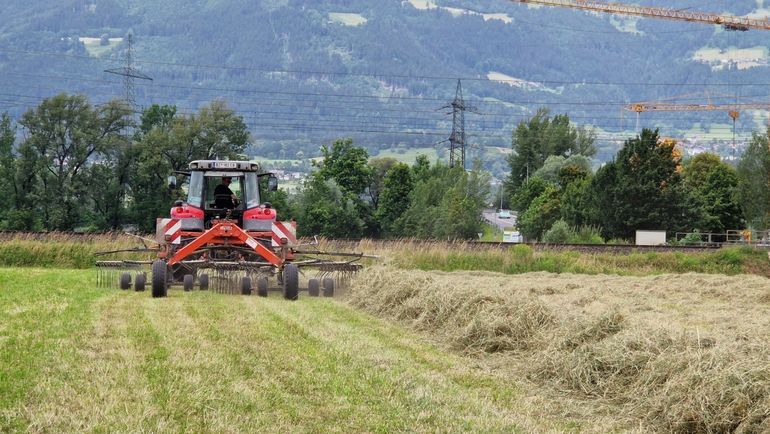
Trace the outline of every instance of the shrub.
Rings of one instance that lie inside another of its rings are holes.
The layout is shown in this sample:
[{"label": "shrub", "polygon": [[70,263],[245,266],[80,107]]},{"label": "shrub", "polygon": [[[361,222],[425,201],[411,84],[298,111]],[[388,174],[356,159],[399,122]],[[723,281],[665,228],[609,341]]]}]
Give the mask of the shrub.
[{"label": "shrub", "polygon": [[563,220],[557,220],[551,227],[543,236],[543,241],[547,243],[562,244],[568,243],[575,236],[571,227]]},{"label": "shrub", "polygon": [[604,241],[601,235],[601,228],[596,226],[585,225],[573,230],[573,234],[570,240],[570,243],[577,244],[604,244]]},{"label": "shrub", "polygon": [[697,229],[693,232],[688,234],[680,240],[678,242],[679,245],[698,245],[702,243],[702,237],[699,231]]}]

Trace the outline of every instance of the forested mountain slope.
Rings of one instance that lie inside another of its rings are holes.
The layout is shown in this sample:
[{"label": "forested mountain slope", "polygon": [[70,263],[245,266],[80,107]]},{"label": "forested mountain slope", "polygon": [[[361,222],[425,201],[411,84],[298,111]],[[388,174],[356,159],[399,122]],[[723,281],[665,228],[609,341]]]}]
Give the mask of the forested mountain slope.
[{"label": "forested mountain slope", "polygon": [[[467,114],[467,129],[475,157],[487,147],[509,147],[511,128],[543,105],[558,113],[568,113],[573,121],[597,127],[601,159],[612,158],[616,139],[628,137],[636,125],[635,114],[620,112],[624,103],[693,94],[681,101],[706,102],[705,91],[713,102],[768,101],[768,31],[727,32],[714,25],[620,17],[562,9],[540,8],[502,0],[336,0],[321,2],[293,0],[170,0],[161,2],[144,0],[4,0],[0,32],[0,108],[16,117],[45,98],[60,92],[85,92],[96,104],[124,94],[121,78],[102,71],[121,66],[125,55],[125,37],[130,31],[135,41],[135,67],[155,80],[136,80],[137,105],[176,104],[182,112],[191,112],[212,99],[223,98],[244,117],[253,135],[252,153],[293,159],[299,150],[308,156],[317,154],[318,146],[340,136],[349,136],[372,150],[436,147],[443,150],[452,125],[446,107],[455,96],[456,78],[462,78],[465,97],[476,110]],[[660,127],[663,135],[689,139],[727,153],[733,129],[725,112],[709,113],[642,113],[641,126]],[[756,16],[764,14],[763,1],[672,2],[644,0],[640,4]],[[767,122],[760,114],[744,113],[736,127],[739,141]],[[489,166],[497,158],[488,152]]]}]

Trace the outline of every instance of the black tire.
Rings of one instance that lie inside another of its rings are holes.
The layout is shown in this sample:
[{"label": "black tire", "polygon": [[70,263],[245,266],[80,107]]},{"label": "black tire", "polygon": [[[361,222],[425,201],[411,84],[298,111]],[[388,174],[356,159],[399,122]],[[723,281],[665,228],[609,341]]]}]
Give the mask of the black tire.
[{"label": "black tire", "polygon": [[323,293],[324,297],[332,297],[334,296],[335,284],[334,279],[329,277],[327,277],[323,279]]},{"label": "black tire", "polygon": [[167,277],[168,268],[165,262],[161,260],[156,260],[152,266],[152,298],[159,298],[166,297],[168,288]]},{"label": "black tire", "polygon": [[199,276],[199,282],[200,290],[204,291],[209,289],[209,275],[204,273]]},{"label": "black tire", "polygon": [[250,277],[246,276],[245,276],[241,278],[240,282],[241,294],[244,295],[251,295],[252,291],[251,286],[251,281]]},{"label": "black tire", "polygon": [[299,280],[299,276],[298,267],[294,264],[286,264],[283,270],[283,297],[288,300],[298,300]]},{"label": "black tire", "polygon": [[138,273],[135,278],[134,287],[135,291],[140,292],[144,291],[145,290],[146,280],[146,274],[142,273]]},{"label": "black tire", "polygon": [[313,278],[308,280],[308,290],[309,296],[314,297],[318,297],[320,293],[320,283],[318,279]]},{"label": "black tire", "polygon": [[257,280],[257,295],[261,297],[267,297],[268,295],[268,280],[266,277],[262,277]]},{"label": "black tire", "polygon": [[126,290],[130,289],[131,285],[131,277],[130,273],[126,272],[125,272],[120,275],[119,284],[119,286],[121,290]]},{"label": "black tire", "polygon": [[186,274],[183,278],[183,291],[188,292],[192,290],[194,286],[194,276],[190,274]]}]

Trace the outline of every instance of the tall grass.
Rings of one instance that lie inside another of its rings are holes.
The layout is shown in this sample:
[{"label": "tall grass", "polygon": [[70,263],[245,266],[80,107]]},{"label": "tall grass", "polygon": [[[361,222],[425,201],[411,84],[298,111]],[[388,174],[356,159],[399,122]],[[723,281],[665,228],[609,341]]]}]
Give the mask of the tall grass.
[{"label": "tall grass", "polygon": [[[99,258],[96,254],[100,252],[141,247],[136,238],[118,234],[90,235],[76,235],[56,233],[42,235],[38,234],[16,234],[4,235],[0,243],[0,266],[23,267],[49,267],[82,269],[92,267]],[[115,255],[109,258],[142,259],[150,258],[148,254],[131,253]]]},{"label": "tall grass", "polygon": [[489,271],[513,274],[544,271],[558,273],[639,275],[691,272],[732,275],[746,273],[770,276],[770,262],[765,251],[747,247],[727,248],[712,252],[635,252],[623,254],[598,252],[594,253],[571,251],[536,251],[527,245],[516,245],[507,249],[495,247],[482,247],[460,243],[447,243],[417,244],[405,242],[386,249],[381,253],[390,258],[392,264],[400,268],[443,271],[472,270]]}]

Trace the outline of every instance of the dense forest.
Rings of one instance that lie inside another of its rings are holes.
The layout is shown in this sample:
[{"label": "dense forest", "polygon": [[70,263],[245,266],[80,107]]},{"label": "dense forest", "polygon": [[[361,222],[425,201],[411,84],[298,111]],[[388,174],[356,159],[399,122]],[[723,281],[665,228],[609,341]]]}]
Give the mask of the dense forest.
[{"label": "dense forest", "polygon": [[[474,109],[465,114],[472,158],[481,157],[486,168],[498,176],[505,173],[504,161],[491,148],[507,148],[512,129],[544,106],[569,115],[574,123],[596,127],[597,161],[609,161],[627,138],[635,136],[635,115],[621,112],[625,103],[691,94],[687,102],[706,101],[705,91],[714,102],[734,102],[736,97],[767,100],[767,32],[727,32],[717,26],[608,16],[561,9],[535,8],[503,0],[442,0],[430,9],[426,1],[333,0],[321,3],[297,0],[224,1],[68,0],[58,2],[5,0],[0,29],[0,108],[16,119],[43,100],[61,92],[82,93],[97,105],[124,94],[122,78],[102,71],[124,66],[128,34],[134,35],[134,67],[154,80],[135,80],[137,111],[155,104],[173,104],[180,113],[191,113],[221,97],[242,117],[251,134],[246,153],[273,158],[320,155],[320,144],[329,144],[338,137],[351,137],[373,154],[385,149],[434,148],[444,157],[451,125],[447,107],[455,96],[457,78],[463,78],[464,97]],[[731,126],[725,113],[642,113],[639,127],[659,128],[671,137],[696,137],[698,144],[723,155],[729,155]],[[725,50],[731,47],[757,49],[759,58],[752,67],[694,60],[701,48]],[[757,13],[756,1],[692,2],[684,7],[736,14]],[[765,120],[747,113],[737,121],[737,140],[744,145]],[[647,0],[644,5],[667,6],[668,2]],[[488,81],[489,74],[500,80],[510,76],[518,81]]]}]

